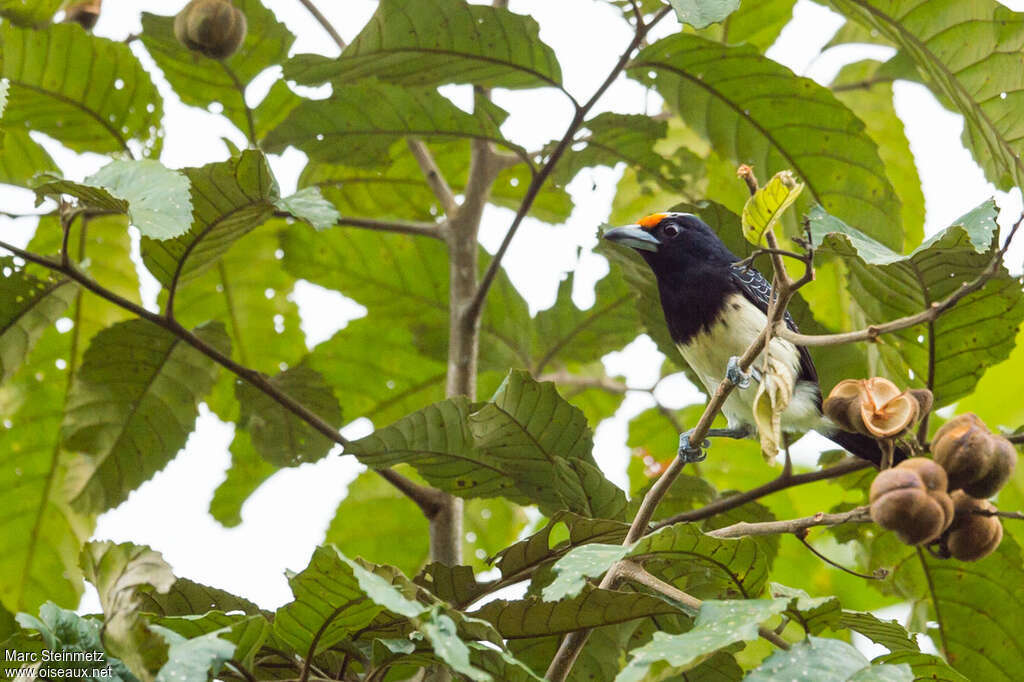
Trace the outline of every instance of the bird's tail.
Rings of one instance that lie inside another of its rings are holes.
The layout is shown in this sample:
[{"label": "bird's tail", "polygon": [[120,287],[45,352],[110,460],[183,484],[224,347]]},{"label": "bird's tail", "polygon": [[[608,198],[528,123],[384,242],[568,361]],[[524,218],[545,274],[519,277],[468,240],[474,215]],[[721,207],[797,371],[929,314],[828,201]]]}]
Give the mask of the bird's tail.
[{"label": "bird's tail", "polygon": [[[870,437],[860,434],[847,432],[835,429],[830,429],[822,434],[839,445],[844,449],[857,457],[871,461],[877,467],[881,465],[882,453],[877,442]],[[898,448],[894,453],[894,464],[905,459],[907,455]]]}]

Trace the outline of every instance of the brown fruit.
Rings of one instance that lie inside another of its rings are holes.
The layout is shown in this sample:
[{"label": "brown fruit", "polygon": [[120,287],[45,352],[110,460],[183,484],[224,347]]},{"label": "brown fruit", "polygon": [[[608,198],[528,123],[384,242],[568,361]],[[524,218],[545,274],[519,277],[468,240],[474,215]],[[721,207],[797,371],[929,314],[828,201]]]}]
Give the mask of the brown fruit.
[{"label": "brown fruit", "polygon": [[174,31],[178,40],[188,48],[211,58],[221,60],[228,58],[238,50],[246,36],[247,26],[245,15],[228,0],[191,0],[175,18]]},{"label": "brown fruit", "polygon": [[987,498],[999,491],[1012,475],[1017,459],[1013,445],[1003,437],[992,434],[981,420],[972,412],[956,416],[937,430],[932,442],[932,452],[935,460],[945,468],[949,476],[949,489],[963,489],[970,495],[977,498]]},{"label": "brown fruit", "polygon": [[862,380],[847,379],[836,384],[823,404],[823,411],[835,424],[844,431],[860,433],[866,433],[860,414],[860,404],[863,391]]},{"label": "brown fruit", "polygon": [[86,0],[86,1],[75,3],[65,8],[63,22],[74,22],[79,23],[87,31],[92,29],[97,22],[100,15],[102,0]]},{"label": "brown fruit", "polygon": [[953,496],[956,513],[954,521],[945,538],[946,546],[953,557],[962,561],[976,561],[994,552],[1002,541],[1003,531],[1002,525],[998,517],[975,514],[974,511],[986,511],[993,512],[997,510],[989,501],[974,498],[962,491],[954,491]]},{"label": "brown fruit", "polygon": [[932,394],[923,388],[903,392],[889,380],[880,376],[864,380],[845,380],[836,385],[823,405],[824,413],[843,430],[859,433],[880,439],[894,438],[907,431],[921,415],[929,411],[932,405]]},{"label": "brown fruit", "polygon": [[869,496],[871,517],[879,525],[896,533],[903,543],[914,545],[924,544],[938,538],[954,519],[954,505],[946,490],[946,476],[943,469],[930,460],[923,458],[910,458],[896,467],[880,472],[872,483]]}]

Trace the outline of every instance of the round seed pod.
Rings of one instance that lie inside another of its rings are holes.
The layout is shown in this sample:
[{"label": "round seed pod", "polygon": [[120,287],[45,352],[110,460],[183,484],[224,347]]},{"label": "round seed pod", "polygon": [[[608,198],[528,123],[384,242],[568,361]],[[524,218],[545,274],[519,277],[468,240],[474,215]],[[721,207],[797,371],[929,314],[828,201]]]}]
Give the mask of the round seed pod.
[{"label": "round seed pod", "polygon": [[900,391],[898,387],[886,378],[875,377],[865,381],[864,392],[867,399],[861,401],[861,418],[869,434],[877,438],[892,438],[903,433],[918,420],[920,405],[907,391]]},{"label": "round seed pod", "polygon": [[962,491],[955,491],[953,495],[956,512],[955,520],[945,537],[945,546],[953,557],[962,561],[977,561],[992,553],[998,548],[1003,536],[1003,528],[999,518],[995,516],[989,516],[973,513],[977,511],[995,512],[996,508],[989,501],[974,498]]},{"label": "round seed pod", "polygon": [[823,404],[823,412],[841,429],[848,432],[867,433],[861,418],[860,406],[863,393],[863,382],[859,380],[847,379],[836,384]]},{"label": "round seed pod", "polygon": [[938,538],[954,519],[954,505],[946,490],[946,476],[942,468],[926,458],[912,458],[891,469],[880,472],[871,485],[869,497],[871,518],[879,525],[896,533],[902,542],[911,545],[925,544]]},{"label": "round seed pod", "polygon": [[962,489],[975,498],[987,498],[999,491],[1009,479],[1015,468],[1017,456],[1012,444],[1005,438],[992,434],[981,420],[974,413],[966,413],[955,417],[938,429],[932,441],[932,451],[934,459],[948,472],[950,489]]},{"label": "round seed pod", "polygon": [[237,51],[245,39],[247,28],[246,16],[228,0],[191,0],[175,18],[174,27],[175,36],[183,45],[208,57],[220,60],[228,58]]}]

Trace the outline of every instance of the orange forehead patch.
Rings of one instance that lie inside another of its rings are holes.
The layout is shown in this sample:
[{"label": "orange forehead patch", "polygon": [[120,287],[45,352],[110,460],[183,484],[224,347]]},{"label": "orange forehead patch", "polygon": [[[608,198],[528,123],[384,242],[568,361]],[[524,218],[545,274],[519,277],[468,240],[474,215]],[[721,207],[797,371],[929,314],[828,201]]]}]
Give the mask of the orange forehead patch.
[{"label": "orange forehead patch", "polygon": [[666,213],[655,213],[642,218],[637,222],[641,227],[648,230],[652,229],[658,225],[667,215]]}]

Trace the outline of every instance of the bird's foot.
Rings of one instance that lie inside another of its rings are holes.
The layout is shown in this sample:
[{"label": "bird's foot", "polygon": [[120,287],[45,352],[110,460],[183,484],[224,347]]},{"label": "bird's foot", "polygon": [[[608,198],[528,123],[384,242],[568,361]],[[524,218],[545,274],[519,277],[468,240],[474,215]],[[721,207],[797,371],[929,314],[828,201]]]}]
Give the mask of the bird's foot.
[{"label": "bird's foot", "polygon": [[685,462],[690,463],[697,463],[705,460],[707,456],[705,450],[711,446],[710,440],[706,439],[701,442],[698,446],[692,446],[690,440],[692,429],[680,434],[679,441],[679,446],[677,456]]},{"label": "bird's foot", "polygon": [[738,356],[733,356],[729,358],[726,370],[726,379],[742,390],[749,387],[751,383],[751,378],[759,383],[761,379],[761,373],[757,370],[753,368],[748,372],[743,372],[740,368]]}]

